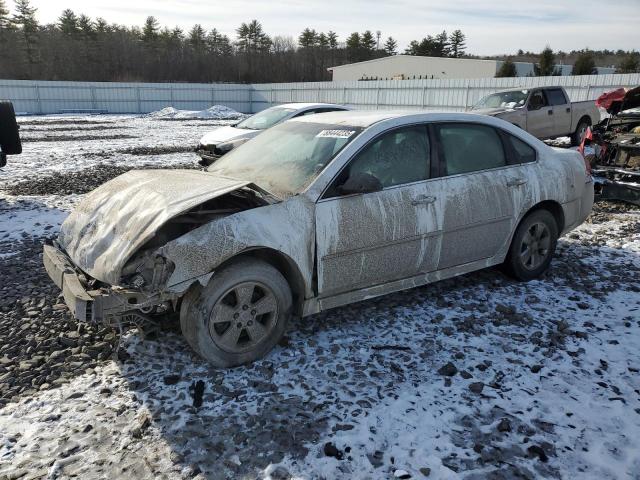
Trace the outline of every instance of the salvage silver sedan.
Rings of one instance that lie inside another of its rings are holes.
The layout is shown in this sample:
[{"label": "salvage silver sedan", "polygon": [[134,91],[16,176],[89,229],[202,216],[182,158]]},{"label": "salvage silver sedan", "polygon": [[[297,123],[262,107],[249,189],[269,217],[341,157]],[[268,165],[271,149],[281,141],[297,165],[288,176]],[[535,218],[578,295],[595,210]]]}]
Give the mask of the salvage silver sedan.
[{"label": "salvage silver sedan", "polygon": [[291,120],[273,128],[221,158],[207,171],[132,171],[114,179],[88,194],[63,224],[57,242],[44,248],[44,264],[76,318],[113,325],[121,321],[152,322],[156,315],[179,309],[182,332],[194,350],[217,366],[245,364],[264,355],[281,339],[291,315],[304,316],[335,307],[500,264],[519,280],[533,280],[549,267],[558,237],[579,225],[589,215],[593,200],[593,182],[581,155],[574,151],[554,149],[503,120],[472,114],[438,113],[336,112]]}]

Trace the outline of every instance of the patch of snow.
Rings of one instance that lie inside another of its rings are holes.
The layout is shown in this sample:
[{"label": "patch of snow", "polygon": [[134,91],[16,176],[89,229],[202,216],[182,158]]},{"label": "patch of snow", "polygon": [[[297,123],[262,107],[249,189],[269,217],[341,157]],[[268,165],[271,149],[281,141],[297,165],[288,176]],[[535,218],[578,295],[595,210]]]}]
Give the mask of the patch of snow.
[{"label": "patch of snow", "polygon": [[244,115],[227,106],[219,105],[215,105],[207,109],[199,111],[180,110],[173,107],[169,106],[157,111],[147,114],[147,117],[159,119],[207,119],[232,120],[242,118]]},{"label": "patch of snow", "polygon": [[57,208],[51,207],[36,201],[21,199],[17,200],[12,197],[0,197],[0,241],[15,240],[27,236],[45,236],[53,234],[57,232],[61,224],[68,215],[69,211],[64,211]]}]

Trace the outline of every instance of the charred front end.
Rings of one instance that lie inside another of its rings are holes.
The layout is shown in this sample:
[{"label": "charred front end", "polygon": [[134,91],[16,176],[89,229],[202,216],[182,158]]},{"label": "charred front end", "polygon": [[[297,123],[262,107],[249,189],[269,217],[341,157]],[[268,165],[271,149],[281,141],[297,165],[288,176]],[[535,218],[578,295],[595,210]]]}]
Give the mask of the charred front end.
[{"label": "charred front end", "polygon": [[109,182],[88,195],[64,223],[57,241],[44,246],[43,262],[50,277],[62,291],[66,302],[74,317],[80,320],[112,325],[123,320],[139,321],[175,309],[180,298],[192,283],[207,280],[197,277],[175,285],[168,281],[177,265],[161,253],[162,247],[204,225],[239,212],[269,204],[263,195],[247,186],[246,182],[216,177],[204,171],[138,171],[130,172]]}]

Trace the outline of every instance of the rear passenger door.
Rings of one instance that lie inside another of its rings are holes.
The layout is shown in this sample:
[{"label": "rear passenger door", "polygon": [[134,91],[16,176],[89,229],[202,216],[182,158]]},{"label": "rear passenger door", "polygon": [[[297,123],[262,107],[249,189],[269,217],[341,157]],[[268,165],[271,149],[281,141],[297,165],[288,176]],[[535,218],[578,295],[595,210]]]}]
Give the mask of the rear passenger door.
[{"label": "rear passenger door", "polygon": [[553,109],[553,135],[558,136],[567,134],[571,132],[571,106],[562,89],[558,88],[551,88],[546,90],[548,100]]},{"label": "rear passenger door", "polygon": [[441,123],[435,125],[438,139],[444,208],[443,231],[438,270],[445,269],[493,257],[504,249],[514,227],[515,215],[513,189],[523,188],[527,178],[520,178],[519,171],[508,164],[508,158],[500,131],[490,126],[476,123]]}]

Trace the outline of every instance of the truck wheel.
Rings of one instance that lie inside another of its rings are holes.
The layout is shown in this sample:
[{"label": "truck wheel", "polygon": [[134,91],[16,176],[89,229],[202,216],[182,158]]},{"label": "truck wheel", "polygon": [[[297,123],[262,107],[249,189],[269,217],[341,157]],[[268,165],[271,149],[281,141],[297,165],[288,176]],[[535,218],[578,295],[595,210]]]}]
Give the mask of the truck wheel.
[{"label": "truck wheel", "polygon": [[580,145],[583,139],[586,134],[587,130],[591,125],[590,120],[582,119],[579,123],[574,133],[571,137],[571,144],[574,146]]},{"label": "truck wheel", "polygon": [[527,281],[537,278],[548,268],[554,254],[558,237],[558,227],[552,214],[547,210],[541,209],[533,212],[523,219],[515,232],[504,266],[510,275],[521,281]]},{"label": "truck wheel", "polygon": [[180,317],[182,332],[187,341],[194,350],[214,365],[220,367],[231,367],[251,362],[262,357],[274,347],[283,335],[291,315],[292,303],[292,295],[287,281],[278,270],[266,262],[250,259],[243,259],[215,272],[207,286],[197,288],[189,292],[182,302]]},{"label": "truck wheel", "polygon": [[16,155],[22,153],[22,148],[19,133],[19,127],[16,121],[14,109],[12,103],[8,101],[0,101],[0,150],[7,155]]}]

